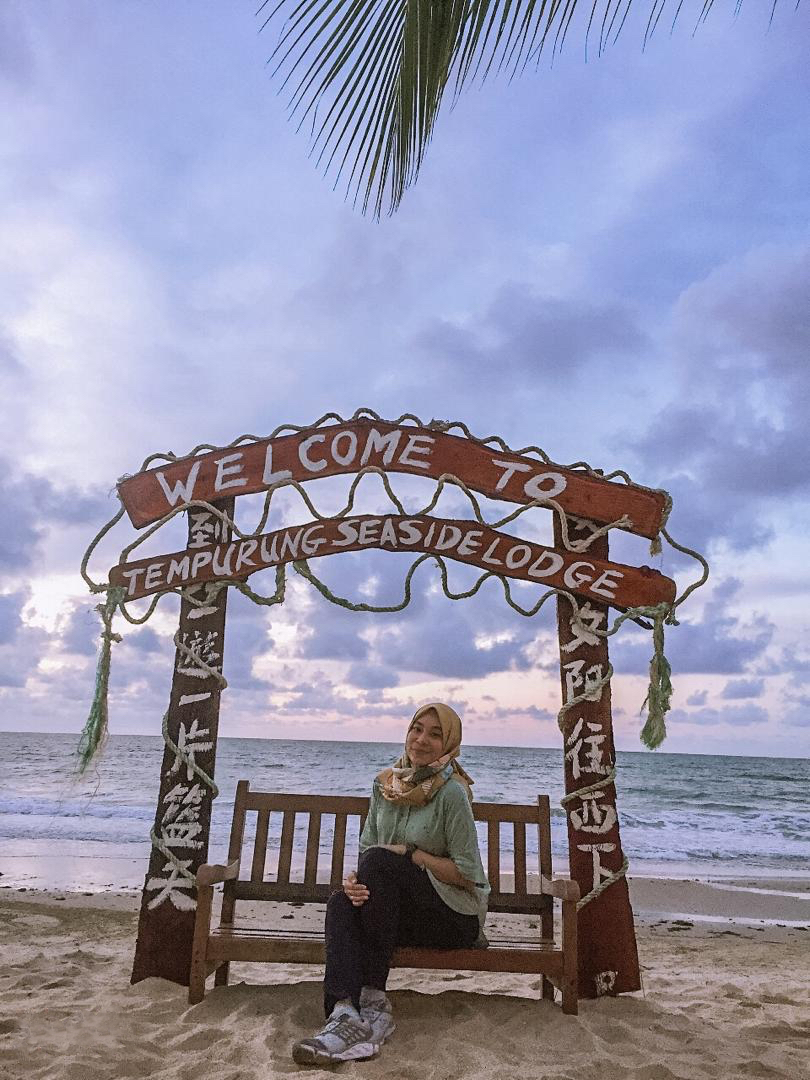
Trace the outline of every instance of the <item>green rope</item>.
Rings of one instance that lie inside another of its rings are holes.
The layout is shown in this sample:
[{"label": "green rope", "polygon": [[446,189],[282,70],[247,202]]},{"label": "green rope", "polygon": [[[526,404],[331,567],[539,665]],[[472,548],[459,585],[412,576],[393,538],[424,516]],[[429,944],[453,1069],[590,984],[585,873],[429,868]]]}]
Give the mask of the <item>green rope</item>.
[{"label": "green rope", "polygon": [[650,662],[648,692],[642,707],[647,707],[647,720],[640,734],[641,741],[650,751],[658,748],[663,742],[666,736],[665,714],[669,711],[672,693],[671,667],[664,653],[664,624],[666,616],[662,611],[654,616],[653,638],[654,654]]},{"label": "green rope", "polygon": [[116,608],[120,606],[125,590],[120,587],[108,587],[105,603],[98,605],[96,609],[100,614],[102,622],[101,642],[97,664],[95,688],[88,718],[82,731],[76,753],[78,758],[77,767],[80,774],[84,772],[97,752],[102,748],[106,740],[108,731],[108,690],[111,660],[111,651],[112,643],[122,641],[121,636],[112,631],[112,621]]}]

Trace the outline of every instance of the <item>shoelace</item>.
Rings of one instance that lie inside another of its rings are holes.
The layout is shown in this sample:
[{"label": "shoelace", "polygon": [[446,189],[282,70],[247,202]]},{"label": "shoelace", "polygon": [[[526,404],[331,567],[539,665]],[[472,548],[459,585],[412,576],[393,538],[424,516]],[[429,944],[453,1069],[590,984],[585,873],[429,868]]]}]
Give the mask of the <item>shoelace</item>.
[{"label": "shoelace", "polygon": [[344,1014],[337,1018],[333,1023],[329,1023],[324,1030],[322,1034],[330,1034],[346,1040],[347,1042],[358,1041],[366,1037],[366,1033],[363,1027],[354,1019],[350,1016]]}]

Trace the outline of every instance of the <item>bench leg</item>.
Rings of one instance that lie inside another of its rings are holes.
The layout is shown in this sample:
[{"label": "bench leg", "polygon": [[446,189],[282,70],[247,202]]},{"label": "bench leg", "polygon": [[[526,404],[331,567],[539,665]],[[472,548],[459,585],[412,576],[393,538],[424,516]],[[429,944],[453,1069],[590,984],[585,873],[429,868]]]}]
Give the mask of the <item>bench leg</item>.
[{"label": "bench leg", "polygon": [[541,976],[541,991],[542,999],[554,1002],[554,986],[550,979],[546,976]]},{"label": "bench leg", "polygon": [[214,981],[215,986],[228,986],[230,961],[223,962],[216,970]]},{"label": "bench leg", "polygon": [[205,995],[205,985],[207,973],[207,948],[209,936],[213,890],[211,886],[197,886],[197,903],[190,969],[188,1002],[194,1005],[202,1001]]},{"label": "bench leg", "polygon": [[578,1011],[578,960],[577,937],[577,914],[576,901],[570,900],[564,900],[562,904],[562,937],[563,959],[563,974],[561,987],[562,995],[562,1010],[564,1014],[577,1015]]}]

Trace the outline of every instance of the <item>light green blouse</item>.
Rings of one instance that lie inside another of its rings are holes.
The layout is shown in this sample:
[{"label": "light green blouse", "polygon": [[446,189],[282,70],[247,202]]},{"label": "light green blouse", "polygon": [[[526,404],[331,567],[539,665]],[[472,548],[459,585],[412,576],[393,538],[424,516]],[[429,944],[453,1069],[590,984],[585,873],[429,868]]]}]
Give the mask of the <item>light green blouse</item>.
[{"label": "light green blouse", "polygon": [[452,909],[463,914],[477,915],[483,927],[490,887],[483,870],[471,806],[465,788],[451,777],[425,806],[419,807],[389,801],[383,797],[375,778],[368,815],[360,839],[360,852],[379,844],[412,843],[429,854],[450,858],[463,876],[476,885],[474,893],[464,888],[439,881],[430,870],[426,871],[438,895]]}]

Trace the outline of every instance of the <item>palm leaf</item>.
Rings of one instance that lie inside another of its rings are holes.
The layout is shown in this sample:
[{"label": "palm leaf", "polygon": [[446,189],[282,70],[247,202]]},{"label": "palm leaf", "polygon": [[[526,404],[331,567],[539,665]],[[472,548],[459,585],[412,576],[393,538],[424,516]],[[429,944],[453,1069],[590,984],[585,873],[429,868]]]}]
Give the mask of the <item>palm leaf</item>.
[{"label": "palm leaf", "polygon": [[[378,218],[384,209],[393,214],[420,171],[448,85],[455,99],[470,82],[500,71],[515,76],[540,59],[545,48],[561,49],[577,12],[584,8],[586,48],[598,26],[598,53],[619,37],[632,7],[639,7],[643,0],[274,0],[264,0],[259,11],[267,16],[262,26],[279,25],[279,38],[270,60],[285,92],[291,87],[290,112],[300,126],[309,125],[315,161],[335,177],[335,184],[346,178],[346,192]],[[686,0],[645,0],[649,7],[644,43],[654,34],[666,10],[676,22]],[[694,0],[698,10],[696,26],[706,21],[715,0]],[[735,16],[743,0],[729,0]],[[779,0],[772,0],[771,19]]]}]

